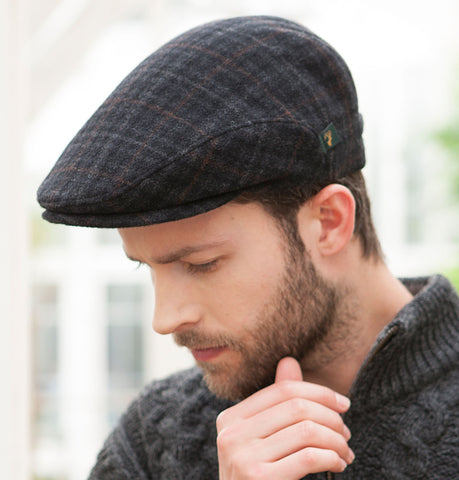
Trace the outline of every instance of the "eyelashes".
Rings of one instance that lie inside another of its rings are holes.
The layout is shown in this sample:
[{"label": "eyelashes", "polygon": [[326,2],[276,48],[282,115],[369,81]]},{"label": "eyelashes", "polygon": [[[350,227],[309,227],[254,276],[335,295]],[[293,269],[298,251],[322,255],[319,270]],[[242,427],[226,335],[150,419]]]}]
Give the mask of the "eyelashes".
[{"label": "eyelashes", "polygon": [[217,259],[212,260],[212,261],[200,264],[187,263],[186,265],[186,269],[189,273],[193,274],[206,273],[213,271],[216,267],[218,262],[218,259]]},{"label": "eyelashes", "polygon": [[[215,270],[219,261],[219,258],[203,263],[197,263],[183,262],[186,272],[192,274],[202,274],[211,272]],[[136,261],[135,270],[139,270],[143,268],[147,267],[151,269],[151,267],[145,263],[141,261]]]}]

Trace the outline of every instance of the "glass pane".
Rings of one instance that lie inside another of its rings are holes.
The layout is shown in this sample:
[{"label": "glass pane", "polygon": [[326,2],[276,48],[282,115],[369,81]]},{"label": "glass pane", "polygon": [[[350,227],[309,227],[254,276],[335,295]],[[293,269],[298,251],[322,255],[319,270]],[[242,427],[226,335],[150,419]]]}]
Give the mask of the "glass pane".
[{"label": "glass pane", "polygon": [[143,384],[143,358],[144,354],[142,332],[142,287],[138,285],[123,285],[119,284],[107,286],[107,338],[108,390],[107,395],[108,419],[109,425],[113,426],[120,414]]},{"label": "glass pane", "polygon": [[59,360],[58,349],[57,294],[57,287],[53,285],[36,285],[33,290],[33,370],[34,400],[33,404],[34,410],[34,427],[36,438],[59,438],[58,391],[58,364]]},{"label": "glass pane", "polygon": [[134,388],[141,385],[142,379],[142,350],[141,325],[109,325],[108,330],[109,388]]}]

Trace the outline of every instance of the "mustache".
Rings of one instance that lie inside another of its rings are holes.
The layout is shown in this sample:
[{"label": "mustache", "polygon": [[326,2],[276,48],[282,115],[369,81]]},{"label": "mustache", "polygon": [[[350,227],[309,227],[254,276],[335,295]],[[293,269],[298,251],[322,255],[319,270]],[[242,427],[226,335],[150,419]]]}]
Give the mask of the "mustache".
[{"label": "mustache", "polygon": [[236,350],[240,350],[240,343],[235,340],[232,336],[220,333],[213,334],[195,330],[187,330],[182,332],[176,332],[173,334],[173,338],[176,344],[191,349],[202,349],[220,347],[229,347]]}]

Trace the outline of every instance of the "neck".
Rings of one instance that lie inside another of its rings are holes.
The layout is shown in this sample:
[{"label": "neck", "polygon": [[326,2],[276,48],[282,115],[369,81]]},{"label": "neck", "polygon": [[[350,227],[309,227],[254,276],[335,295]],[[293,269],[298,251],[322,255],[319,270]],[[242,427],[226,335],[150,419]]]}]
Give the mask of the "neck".
[{"label": "neck", "polygon": [[391,322],[397,314],[412,298],[411,294],[402,283],[391,274],[384,263],[363,262],[359,267],[352,270],[358,273],[347,277],[347,290],[343,292],[341,304],[338,309],[336,322],[334,326],[314,352],[302,361],[303,376],[305,381],[321,384],[327,386],[340,393],[344,394],[348,393],[365,359],[383,328]]}]

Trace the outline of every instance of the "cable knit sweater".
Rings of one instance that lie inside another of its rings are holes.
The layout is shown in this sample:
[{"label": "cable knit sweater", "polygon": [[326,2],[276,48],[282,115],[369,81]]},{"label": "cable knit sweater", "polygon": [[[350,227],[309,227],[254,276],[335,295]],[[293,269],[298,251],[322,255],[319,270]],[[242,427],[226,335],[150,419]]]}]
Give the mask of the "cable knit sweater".
[{"label": "cable knit sweater", "polygon": [[[459,480],[459,298],[447,280],[439,275],[428,279],[411,279],[404,282],[416,296],[381,333],[363,365],[350,392],[352,406],[345,416],[345,421],[352,433],[350,445],[356,455],[355,461],[341,474],[320,473],[308,475],[307,479],[400,479]],[[117,479],[218,480],[215,419],[218,413],[230,405],[209,392],[198,369],[192,369],[151,383],[131,405],[107,440],[90,475],[91,480],[113,480]]]}]

